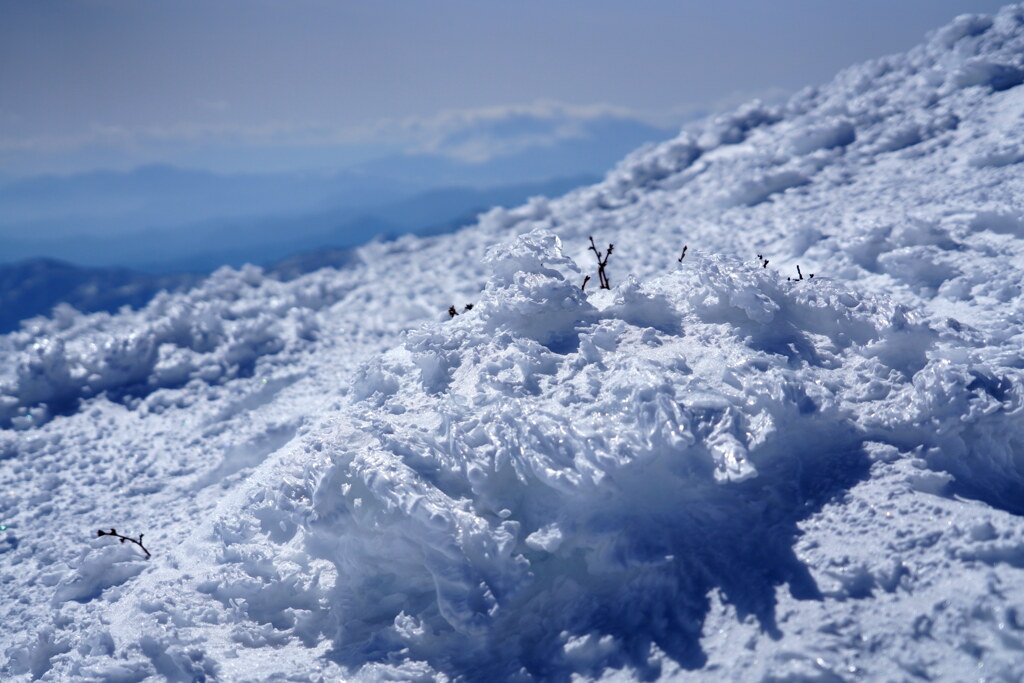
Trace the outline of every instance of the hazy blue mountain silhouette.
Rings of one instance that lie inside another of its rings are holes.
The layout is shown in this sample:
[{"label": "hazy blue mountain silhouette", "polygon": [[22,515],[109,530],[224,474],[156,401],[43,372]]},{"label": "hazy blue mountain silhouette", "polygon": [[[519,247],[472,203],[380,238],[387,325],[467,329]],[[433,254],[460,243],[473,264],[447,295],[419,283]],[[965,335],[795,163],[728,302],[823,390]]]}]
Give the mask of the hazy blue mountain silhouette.
[{"label": "hazy blue mountain silhouette", "polygon": [[350,211],[337,211],[300,217],[271,218],[225,226],[209,226],[209,230],[155,231],[144,243],[134,240],[105,240],[89,237],[74,237],[64,243],[70,254],[88,240],[87,250],[105,249],[114,256],[138,258],[140,249],[146,253],[165,255],[160,261],[142,262],[151,272],[116,267],[84,266],[49,258],[38,258],[0,265],[0,333],[16,330],[21,320],[50,313],[55,305],[64,302],[83,312],[114,311],[123,306],[140,307],[161,290],[179,290],[190,287],[221,265],[261,264],[271,275],[287,280],[323,267],[342,267],[355,258],[352,247],[373,237],[386,238],[410,232],[423,235],[444,233],[473,222],[479,212],[498,205],[513,206],[536,194],[557,195],[596,179],[591,176],[578,176],[545,183],[531,183],[489,189],[449,188],[427,192],[376,209],[375,213],[352,215]]},{"label": "hazy blue mountain silhouette", "polygon": [[[130,171],[105,171],[26,178],[0,178],[0,260],[8,262],[39,257],[60,259],[82,265],[131,267],[163,272],[184,267],[204,270],[216,265],[213,255],[243,251],[245,255],[230,256],[226,263],[275,258],[294,239],[297,249],[357,244],[381,232],[404,231],[448,224],[494,204],[517,203],[531,194],[562,194],[571,184],[589,183],[642,143],[668,138],[671,132],[627,117],[607,116],[583,119],[514,112],[504,117],[459,122],[438,143],[450,149],[494,149],[489,159],[470,163],[447,154],[398,154],[328,173],[299,172],[219,174],[164,165],[145,165]],[[187,265],[193,256],[203,262]]]},{"label": "hazy blue mountain silhouette", "polygon": [[131,233],[146,229],[168,227],[219,219],[260,216],[272,213],[293,213],[344,205],[385,203],[406,197],[425,188],[387,178],[374,177],[364,172],[251,174],[224,175],[163,165],[150,165],[127,171],[98,171],[64,176],[48,175],[9,181],[0,185],[0,234],[44,231],[50,235]]},{"label": "hazy blue mountain silhouette", "polygon": [[468,187],[431,190],[385,204],[334,208],[324,210],[208,220],[174,227],[150,229],[142,235],[71,234],[55,238],[44,231],[28,229],[14,234],[0,233],[0,252],[10,261],[38,258],[39,254],[84,266],[122,266],[157,274],[183,271],[209,271],[221,265],[239,266],[247,262],[260,264],[274,262],[292,253],[324,247],[346,247],[364,243],[375,236],[457,226],[473,218],[478,212],[496,205],[513,206],[535,195],[558,196],[575,187],[593,182],[597,176],[583,175],[549,181],[482,189]]},{"label": "hazy blue mountain silhouette", "polygon": [[[122,306],[143,306],[158,290],[187,288],[221,265],[261,264],[277,277],[288,278],[326,266],[342,266],[353,258],[351,248],[367,241],[411,232],[423,235],[443,233],[473,222],[478,214],[494,206],[516,206],[535,194],[556,197],[578,186],[589,185],[626,154],[646,142],[662,140],[673,133],[627,117],[612,115],[574,119],[568,114],[526,111],[459,121],[436,142],[449,153],[395,154],[333,172],[221,174],[157,164],[126,171],[104,171],[20,178],[0,174],[0,262],[0,310],[0,332],[16,329],[20,320],[49,312],[63,301],[82,311],[112,311]],[[476,162],[453,157],[452,150],[484,149],[491,157]]]}]

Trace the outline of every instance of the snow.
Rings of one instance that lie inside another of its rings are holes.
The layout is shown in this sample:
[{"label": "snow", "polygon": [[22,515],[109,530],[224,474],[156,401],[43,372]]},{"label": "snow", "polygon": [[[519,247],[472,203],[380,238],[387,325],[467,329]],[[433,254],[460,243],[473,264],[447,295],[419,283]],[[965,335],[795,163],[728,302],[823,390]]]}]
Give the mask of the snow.
[{"label": "snow", "polygon": [[[994,17],[960,17],[913,51],[856,66],[774,108],[756,103],[684,130],[676,140],[635,152],[594,187],[482,215],[478,224],[453,235],[368,244],[353,263],[281,283],[253,268],[223,269],[189,293],[160,296],[140,312],[81,315],[66,307],[1,339],[0,396],[0,623],[6,680],[755,680],[1020,680],[1024,667],[1024,190],[1019,141],[1024,135],[1024,6],[1009,6]],[[611,242],[610,290],[598,290],[591,234],[600,248]],[[95,531],[110,528],[144,539],[154,558]]]}]

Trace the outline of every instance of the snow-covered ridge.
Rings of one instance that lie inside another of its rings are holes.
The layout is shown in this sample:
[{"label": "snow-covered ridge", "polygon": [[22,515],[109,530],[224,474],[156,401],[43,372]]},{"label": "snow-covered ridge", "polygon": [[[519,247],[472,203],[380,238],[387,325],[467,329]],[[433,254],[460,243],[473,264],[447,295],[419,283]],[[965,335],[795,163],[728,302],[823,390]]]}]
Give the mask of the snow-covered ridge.
[{"label": "snow-covered ridge", "polygon": [[[0,572],[6,677],[88,680],[566,680],[607,676],[725,680],[971,679],[1019,680],[1024,639],[1024,418],[1024,166],[1024,6],[1010,6],[994,17],[961,17],[910,53],[867,62],[775,109],[754,103],[631,156],[595,187],[482,216],[478,225],[454,235],[367,245],[354,265],[277,283],[254,269],[221,272],[187,295],[165,296],[136,313],[82,316],[67,310],[0,339],[7,362],[0,371]],[[608,265],[613,290],[580,289],[584,272],[594,274],[588,236],[616,246]],[[109,527],[145,537],[153,561],[94,532]]]},{"label": "snow-covered ridge", "polygon": [[[916,148],[909,156],[917,156],[929,150],[918,146],[958,127],[957,107],[974,98],[959,91],[978,86],[997,93],[1024,83],[1024,54],[1021,50],[1018,9],[1009,8],[996,17],[964,15],[907,54],[881,58],[842,71],[829,86],[806,88],[782,106],[766,106],[754,101],[736,111],[693,126],[674,141],[639,151],[624,161],[599,191],[610,201],[627,199],[630,189],[647,186],[680,174],[699,160],[719,150],[714,161],[736,156],[774,169],[771,173],[729,184],[724,194],[702,193],[724,203],[757,204],[777,192],[806,183],[832,161],[829,150],[842,150],[843,160],[871,161],[881,154]],[[1014,140],[998,140],[967,162],[976,167],[1008,165],[1020,160]],[[754,155],[720,151],[723,147],[740,144],[750,139]],[[684,176],[662,186],[674,188],[695,178]],[[699,180],[713,182],[701,168]]]}]

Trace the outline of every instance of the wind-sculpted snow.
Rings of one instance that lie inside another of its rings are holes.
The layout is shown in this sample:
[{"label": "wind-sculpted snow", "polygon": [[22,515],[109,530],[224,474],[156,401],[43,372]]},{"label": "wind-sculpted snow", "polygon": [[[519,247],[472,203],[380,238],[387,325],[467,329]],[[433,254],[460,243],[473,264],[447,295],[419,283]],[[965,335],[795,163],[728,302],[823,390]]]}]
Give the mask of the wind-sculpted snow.
[{"label": "wind-sculpted snow", "polygon": [[[366,245],[352,264],[279,283],[253,269],[225,270],[187,294],[162,296],[141,311],[85,316],[64,308],[0,340],[9,361],[0,371],[0,578],[5,680],[587,680],[604,678],[799,681],[1024,678],[1024,297],[1024,179],[1017,139],[1024,139],[1024,8],[1008,7],[995,17],[961,17],[910,53],[862,64],[776,108],[756,103],[684,131],[676,140],[635,153],[595,187],[482,215],[479,224],[453,235]],[[611,242],[610,291],[580,284],[596,270],[590,235],[602,249]],[[94,531],[114,527],[131,537],[143,532],[153,559]]]},{"label": "wind-sculpted snow", "polygon": [[70,309],[59,309],[53,321],[38,320],[22,332],[9,336],[5,345],[16,359],[0,382],[0,426],[26,429],[46,422],[53,415],[78,411],[82,400],[106,393],[113,397],[143,397],[161,388],[176,388],[196,379],[210,383],[253,374],[255,364],[264,356],[272,356],[316,337],[317,325],[312,312],[339,299],[342,293],[328,289],[295,289],[285,292],[275,281],[265,280],[259,270],[251,267],[237,273],[225,268],[210,278],[201,290],[180,296],[162,295],[143,311],[113,319],[106,316],[80,317]]},{"label": "wind-sculpted snow", "polygon": [[[306,611],[304,622],[284,629],[331,642],[334,660],[376,676],[422,675],[484,680],[536,677],[559,680],[625,666],[644,679],[664,672],[665,661],[689,669],[708,664],[701,638],[712,592],[770,636],[779,637],[775,588],[785,586],[797,599],[824,599],[808,567],[793,551],[800,523],[868,477],[872,463],[902,447],[930,460],[929,444],[963,443],[957,479],[980,487],[1001,482],[1010,500],[1024,492],[1024,471],[989,451],[992,442],[1021,442],[1020,377],[1002,379],[1009,386],[998,407],[985,383],[954,381],[972,366],[951,367],[942,357],[964,349],[962,336],[909,319],[902,307],[852,294],[832,281],[789,283],[770,271],[696,254],[690,266],[641,286],[634,279],[602,297],[587,297],[559,271],[575,271],[547,233],[532,233],[493,253],[495,275],[470,313],[422,329],[359,372],[344,415],[300,446],[315,457],[283,475],[289,483],[275,495],[261,489],[251,500],[256,510],[244,524],[242,557],[280,557],[268,537],[302,554],[304,564],[325,560],[335,569],[331,589],[266,609],[261,594],[287,595],[295,576],[267,578],[246,591],[236,579],[212,578],[203,587],[216,597],[259,601],[246,615],[254,622],[289,623],[289,609]],[[878,585],[891,593],[900,587],[898,555],[832,596],[845,600]],[[945,394],[920,390],[921,379],[943,383]],[[232,561],[233,572],[253,572],[244,562]]]}]

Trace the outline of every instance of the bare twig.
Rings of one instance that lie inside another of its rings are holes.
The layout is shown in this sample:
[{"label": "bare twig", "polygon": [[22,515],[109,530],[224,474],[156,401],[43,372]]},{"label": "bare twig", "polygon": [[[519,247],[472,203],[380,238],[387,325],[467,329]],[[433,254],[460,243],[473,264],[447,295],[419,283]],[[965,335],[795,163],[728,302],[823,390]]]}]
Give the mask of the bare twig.
[{"label": "bare twig", "polygon": [[448,312],[451,318],[454,318],[458,313],[454,305],[451,305],[448,310]]},{"label": "bare twig", "polygon": [[[799,277],[795,280],[787,276],[787,281],[800,281],[804,279],[802,272],[798,264],[796,267]],[[809,274],[807,279],[812,279],[816,276],[813,274]]]},{"label": "bare twig", "polygon": [[678,260],[679,263],[682,263],[686,255],[688,249],[688,245],[684,245],[681,255]]},{"label": "bare twig", "polygon": [[99,530],[98,529],[97,536],[101,537],[106,536],[112,536],[119,539],[122,545],[126,540],[139,546],[146,555],[147,560],[151,558],[151,554],[145,547],[142,542],[144,534],[140,534],[138,539],[136,539],[118,534],[113,527],[109,531]]},{"label": "bare twig", "polygon": [[588,248],[595,253],[598,264],[598,274],[601,289],[610,289],[610,283],[605,269],[607,265],[608,259],[612,253],[614,245],[609,243],[606,253],[602,254],[596,247],[593,237],[590,235],[590,240],[591,246]]},{"label": "bare twig", "polygon": [[581,286],[581,290],[585,291],[586,284],[588,283],[591,278],[589,275],[585,275],[584,281],[583,282]]}]

